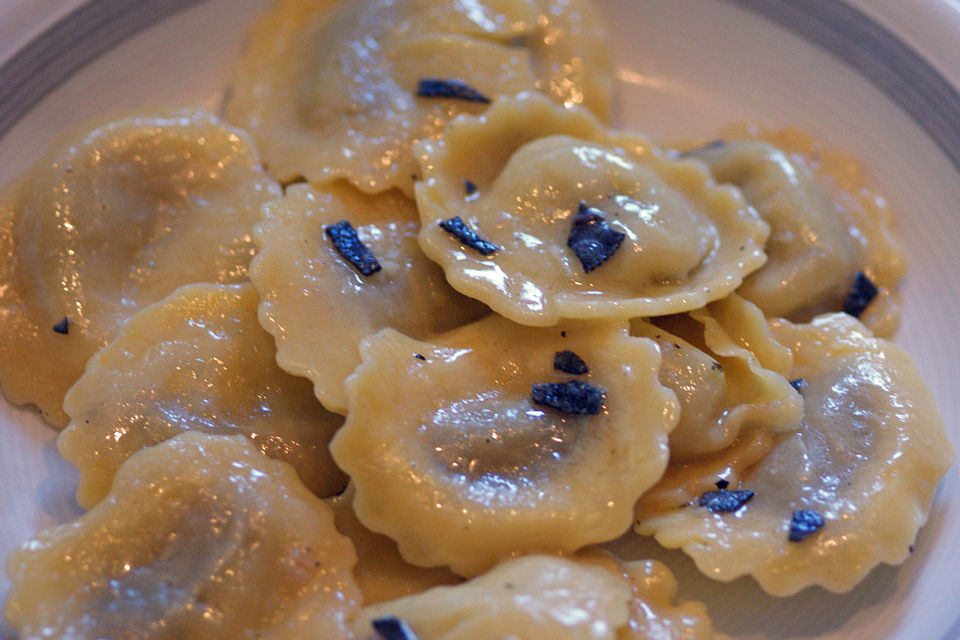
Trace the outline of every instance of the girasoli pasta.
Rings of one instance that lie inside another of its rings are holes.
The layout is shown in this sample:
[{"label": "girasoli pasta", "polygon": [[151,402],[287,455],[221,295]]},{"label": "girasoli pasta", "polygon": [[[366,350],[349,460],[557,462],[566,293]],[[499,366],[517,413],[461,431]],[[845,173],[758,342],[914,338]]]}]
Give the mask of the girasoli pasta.
[{"label": "girasoli pasta", "polygon": [[280,0],[255,26],[231,81],[223,119],[198,109],[144,113],[89,126],[69,136],[0,196],[0,382],[10,402],[34,404],[60,433],[59,450],[79,471],[78,503],[90,509],[76,521],[40,532],[7,560],[12,589],[3,611],[22,639],[317,638],[334,640],[697,639],[713,637],[705,605],[676,601],[677,582],[665,565],[621,554],[622,540],[642,534],[688,554],[706,575],[725,582],[746,574],[778,597],[815,585],[837,592],[852,589],[876,564],[904,562],[953,453],[935,406],[907,354],[888,340],[897,322],[896,289],[905,267],[881,199],[849,173],[831,173],[834,155],[798,133],[730,130],[711,143],[667,144],[608,126],[612,76],[603,30],[587,0]]}]

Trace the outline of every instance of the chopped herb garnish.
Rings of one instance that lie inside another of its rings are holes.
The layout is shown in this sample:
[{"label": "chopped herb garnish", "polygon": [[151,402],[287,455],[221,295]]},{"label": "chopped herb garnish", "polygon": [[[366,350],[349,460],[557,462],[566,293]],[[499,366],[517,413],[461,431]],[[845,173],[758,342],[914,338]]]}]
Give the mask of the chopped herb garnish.
[{"label": "chopped herb garnish", "polygon": [[626,234],[609,227],[601,211],[587,206],[585,202],[581,202],[577,213],[573,216],[572,225],[567,244],[573,251],[581,263],[585,272],[589,272],[606,262],[619,248]]},{"label": "chopped herb garnish", "polygon": [[66,315],[64,318],[54,325],[52,328],[54,332],[65,335],[69,333],[69,326],[70,322]]},{"label": "chopped herb garnish", "polygon": [[421,78],[418,84],[417,95],[421,97],[440,98],[449,98],[482,103],[490,103],[491,99],[461,80],[457,79],[427,78]]},{"label": "chopped herb garnish", "polygon": [[715,484],[716,487],[721,490],[727,489],[729,485],[729,481],[726,479],[719,479]]},{"label": "chopped herb garnish", "polygon": [[501,247],[485,239],[466,225],[460,217],[457,216],[440,222],[439,226],[451,235],[455,237],[465,245],[475,250],[482,255],[485,256],[495,253]]},{"label": "chopped herb garnish", "polygon": [[419,360],[424,361],[426,360],[425,356],[419,353],[415,353],[414,352],[413,357]]},{"label": "chopped herb garnish", "polygon": [[843,311],[848,314],[854,317],[859,318],[879,292],[877,286],[862,272],[858,271],[844,305]]},{"label": "chopped herb garnish", "polygon": [[330,238],[336,251],[358,271],[363,276],[369,276],[376,272],[381,270],[381,266],[373,254],[363,243],[359,238],[356,231],[349,221],[345,220],[326,227],[325,232]]},{"label": "chopped herb garnish", "polygon": [[798,378],[793,380],[789,381],[789,383],[798,393],[802,393],[803,389],[807,386],[807,381],[803,378]]},{"label": "chopped herb garnish", "polygon": [[464,182],[464,190],[466,195],[473,195],[478,189],[476,185],[470,180],[466,179]]},{"label": "chopped herb garnish", "polygon": [[735,512],[744,506],[748,501],[754,497],[755,493],[749,490],[731,490],[721,489],[717,491],[709,491],[704,493],[700,496],[699,503],[700,507],[705,507],[711,511],[717,513]]},{"label": "chopped herb garnish", "polygon": [[572,351],[566,350],[556,352],[554,359],[554,369],[567,373],[578,375],[582,375],[589,372],[589,368],[581,357]]},{"label": "chopped herb garnish", "polygon": [[824,526],[824,520],[821,514],[815,510],[796,510],[792,512],[789,533],[789,541],[794,542],[799,542],[805,539],[820,529]]},{"label": "chopped herb garnish", "polygon": [[532,399],[534,403],[548,406],[566,413],[585,415],[594,415],[600,413],[606,391],[578,380],[574,380],[561,383],[542,383],[534,384],[532,388]]},{"label": "chopped herb garnish", "polygon": [[404,621],[394,617],[386,617],[373,620],[371,624],[377,635],[383,640],[418,640],[416,635]]}]

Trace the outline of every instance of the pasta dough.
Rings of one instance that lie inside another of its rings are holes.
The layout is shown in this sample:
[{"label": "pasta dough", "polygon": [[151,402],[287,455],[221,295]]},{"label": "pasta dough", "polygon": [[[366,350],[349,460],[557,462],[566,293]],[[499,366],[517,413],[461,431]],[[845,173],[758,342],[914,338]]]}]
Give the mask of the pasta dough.
[{"label": "pasta dough", "polygon": [[[840,307],[855,271],[865,271],[882,291],[861,318],[877,334],[893,331],[902,257],[888,233],[888,210],[852,167],[798,136],[750,132],[690,153],[662,151],[640,135],[605,129],[612,76],[602,34],[588,0],[281,0],[256,24],[225,101],[225,112],[262,143],[272,183],[245,135],[201,111],[168,112],[109,123],[65,144],[0,202],[0,381],[11,398],[35,402],[54,424],[73,419],[58,444],[80,471],[79,502],[92,510],[72,524],[42,532],[7,563],[14,587],[6,613],[23,638],[314,638],[373,640],[371,621],[405,620],[420,639],[705,639],[712,635],[703,604],[675,603],[677,583],[666,567],[652,561],[624,562],[591,546],[634,530],[686,550],[703,570],[724,580],[750,573],[771,593],[787,594],[811,584],[847,590],[877,562],[901,562],[928,510],[937,481],[953,456],[930,400],[907,356],[845,316],[823,316],[806,325],[767,321],[761,308],[803,321]],[[335,466],[326,442],[343,422],[332,448],[351,480]]]},{"label": "pasta dough", "polygon": [[705,639],[712,636],[703,605],[696,603],[673,604],[677,583],[662,564],[651,562],[630,563],[624,568],[610,558],[577,560],[545,556],[528,556],[501,564],[490,572],[460,586],[435,588],[424,593],[365,608],[352,626],[359,638],[370,632],[372,621],[390,617],[405,621],[420,640],[482,640],[506,638],[521,640],[602,640],[638,640]]},{"label": "pasta dough", "polygon": [[331,509],[305,489],[289,466],[262,456],[246,438],[187,433],[133,455],[118,472],[109,496],[77,521],[42,532],[13,555],[6,566],[14,586],[6,607],[7,618],[22,638],[55,637],[64,640],[91,638],[218,640],[224,638],[295,640],[310,637],[347,637],[347,621],[354,616],[360,594],[350,573],[356,558],[350,542],[335,531]]},{"label": "pasta dough", "polygon": [[[406,561],[423,566],[446,565],[460,575],[473,576],[509,557],[525,553],[573,551],[588,544],[614,539],[629,528],[634,501],[662,475],[667,459],[666,435],[676,422],[675,397],[657,382],[658,352],[648,340],[628,337],[626,322],[568,323],[548,330],[523,327],[494,315],[425,343],[387,329],[367,339],[362,346],[363,362],[347,381],[348,419],[331,444],[333,456],[355,485],[354,511],[365,526],[395,538]],[[568,413],[532,402],[531,386],[540,383],[560,383],[574,379],[603,390],[603,406],[593,416]],[[572,350],[589,365],[589,374],[577,376],[552,369],[556,351]]]},{"label": "pasta dough", "polygon": [[[703,507],[687,506],[657,515],[641,515],[637,531],[654,535],[663,546],[682,548],[705,574],[724,581],[749,573],[772,595],[790,595],[813,583],[837,592],[849,590],[879,563],[898,564],[906,559],[919,527],[925,522],[937,484],[954,456],[934,403],[909,357],[895,345],[871,335],[868,329],[846,314],[828,314],[805,326],[777,320],[771,327],[775,337],[794,351],[792,378],[803,378],[804,420],[795,428],[777,436],[775,443],[744,440],[733,448],[731,464],[740,467],[729,489],[752,490],[756,495],[737,513],[714,513]],[[816,511],[824,521],[822,529],[801,542],[788,541],[793,511]],[[703,464],[701,478],[716,474],[720,467],[714,459]],[[749,461],[771,444],[773,449],[754,465],[736,463],[736,459]]]},{"label": "pasta dough", "polygon": [[265,455],[291,463],[306,486],[320,496],[330,496],[346,484],[346,477],[336,468],[326,446],[343,418],[324,411],[314,397],[309,382],[282,372],[275,363],[273,340],[257,323],[258,295],[248,282],[241,285],[189,285],[133,315],[112,342],[91,359],[84,374],[67,394],[63,405],[73,421],[57,440],[61,454],[78,468],[80,477],[76,500],[84,507],[92,506],[107,494],[116,469],[132,454],[188,430],[227,435],[245,434]]},{"label": "pasta dough", "polygon": [[[693,309],[731,293],[746,275],[761,266],[765,259],[762,247],[769,229],[732,189],[715,186],[701,163],[667,159],[640,136],[609,133],[587,112],[564,110],[536,94],[498,100],[483,117],[456,119],[440,140],[424,141],[419,147],[424,181],[416,186],[422,225],[420,243],[425,253],[442,265],[452,286],[478,299],[511,320],[527,325],[550,326],[562,318],[625,317],[659,315]],[[579,205],[594,208],[623,240],[607,262],[591,270],[570,246]],[[500,249],[485,256],[452,238],[439,224],[456,216]],[[476,194],[464,196],[464,179],[477,186]]]},{"label": "pasta dough", "polygon": [[353,572],[363,595],[363,603],[368,606],[421,592],[436,586],[457,584],[463,581],[447,569],[438,567],[430,568],[417,567],[405,561],[400,554],[396,543],[388,537],[371,531],[361,524],[352,508],[354,492],[351,484],[342,494],[328,500],[334,511],[337,530],[353,542],[357,551],[358,561]]},{"label": "pasta dough", "polygon": [[630,614],[627,626],[618,632],[617,640],[709,640],[713,638],[712,627],[706,608],[702,603],[689,601],[674,605],[677,593],[677,580],[666,566],[657,561],[649,560],[620,561],[613,554],[597,549],[589,549],[577,555],[577,560],[603,567],[620,574],[630,582],[632,597],[628,603]]},{"label": "pasta dough", "polygon": [[[369,196],[340,183],[321,191],[304,184],[289,187],[283,199],[264,207],[264,220],[256,227],[255,239],[261,250],[251,266],[251,278],[262,296],[260,311],[262,324],[276,339],[278,364],[285,370],[312,380],[316,395],[329,410],[343,413],[347,408],[342,382],[360,362],[359,344],[362,339],[387,326],[423,339],[472,321],[488,312],[485,307],[460,295],[446,284],[441,270],[417,249],[418,219],[414,203],[395,191]],[[357,233],[382,266],[382,270],[364,278],[334,249],[324,229],[342,220],[352,221]]]},{"label": "pasta dough", "polygon": [[881,290],[881,296],[862,320],[871,328],[889,336],[897,326],[898,311],[890,297],[906,267],[900,247],[889,233],[889,213],[883,200],[865,187],[856,164],[814,144],[808,137],[793,130],[767,134],[753,132],[755,138],[710,145],[692,153],[709,164],[716,180],[736,184],[772,228],[766,250],[770,259],[766,265],[747,279],[738,293],[760,306],[767,315],[806,322],[816,314],[841,310],[858,270],[866,273]]},{"label": "pasta dough", "polygon": [[758,426],[771,430],[786,428],[798,422],[802,416],[802,401],[799,395],[780,374],[763,368],[750,351],[738,345],[710,314],[712,305],[690,314],[705,325],[706,331],[698,324],[685,332],[687,338],[700,344],[702,349],[652,323],[636,320],[631,323],[631,334],[655,339],[663,355],[660,376],[661,382],[676,393],[680,404],[680,418],[677,427],[670,435],[671,464],[722,450],[734,441],[742,429]]},{"label": "pasta dough", "polygon": [[265,176],[247,135],[225,125],[203,110],[187,110],[154,115],[133,116],[83,130],[62,140],[0,203],[0,357],[0,385],[10,402],[37,404],[48,423],[63,427],[69,419],[60,406],[67,390],[79,377],[88,358],[108,342],[127,318],[140,307],[159,300],[179,286],[198,281],[229,283],[244,281],[254,249],[250,233],[264,203],[280,196],[279,187]]},{"label": "pasta dough", "polygon": [[544,0],[456,2],[449,0],[365,0],[341,3],[283,0],[255,26],[245,54],[235,72],[226,118],[252,131],[274,176],[284,182],[301,176],[314,183],[346,178],[363,191],[373,193],[396,187],[411,195],[417,170],[411,147],[415,141],[439,134],[445,124],[457,113],[478,113],[487,107],[483,102],[417,97],[418,81],[423,78],[457,79],[489,99],[538,88],[565,104],[588,104],[606,115],[611,73],[598,22],[587,2],[572,0],[556,3]]}]

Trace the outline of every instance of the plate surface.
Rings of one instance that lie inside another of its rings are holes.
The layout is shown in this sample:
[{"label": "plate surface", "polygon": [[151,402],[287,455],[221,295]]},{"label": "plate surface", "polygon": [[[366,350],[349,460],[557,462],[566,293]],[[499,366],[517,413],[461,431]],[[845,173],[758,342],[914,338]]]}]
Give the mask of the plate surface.
[{"label": "plate surface", "polygon": [[[793,3],[784,0],[598,0],[608,19],[618,75],[617,121],[661,139],[708,137],[725,124],[747,120],[770,126],[798,126],[861,159],[874,187],[886,196],[897,214],[896,228],[910,255],[903,320],[897,340],[913,355],[939,403],[953,443],[960,443],[960,338],[953,328],[960,313],[960,226],[955,222],[960,193],[960,60],[954,54],[960,30],[960,5],[954,0],[916,0],[908,10],[896,0],[858,0],[848,5],[832,0]],[[0,0],[0,184],[33,163],[59,133],[92,117],[139,107],[200,104],[216,109],[249,22],[270,4],[268,0],[162,0],[118,1]],[[841,597],[813,588],[786,600],[768,597],[747,578],[726,585],[704,579],[681,553],[656,550],[654,544],[633,550],[665,560],[680,577],[682,598],[706,601],[720,638],[960,639],[956,589],[960,565],[960,476],[955,465],[943,481],[928,525],[920,533],[915,554],[902,567],[878,567],[859,587]],[[0,403],[0,428],[5,437],[0,459],[0,557],[42,527],[67,521],[80,513],[71,496],[76,474],[56,453],[55,434],[31,412]],[[53,39],[43,34],[58,19],[62,31]],[[5,598],[10,583],[0,576],[0,599]],[[0,637],[13,637],[8,627],[0,625]],[[83,5],[97,10],[69,14]]]}]

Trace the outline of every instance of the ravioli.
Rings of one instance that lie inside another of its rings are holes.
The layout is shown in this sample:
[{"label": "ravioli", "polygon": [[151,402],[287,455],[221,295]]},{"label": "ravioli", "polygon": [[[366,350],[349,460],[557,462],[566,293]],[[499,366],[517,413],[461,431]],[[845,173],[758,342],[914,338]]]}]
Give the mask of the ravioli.
[{"label": "ravioli", "polygon": [[283,0],[254,26],[246,51],[234,73],[226,118],[250,131],[261,148],[273,175],[284,182],[300,177],[315,183],[345,178],[367,193],[399,188],[411,197],[417,170],[411,146],[417,140],[438,135],[453,116],[460,113],[478,113],[486,108],[485,102],[417,96],[418,81],[425,78],[461,81],[488,99],[539,88],[564,104],[590,104],[606,115],[611,84],[611,66],[603,45],[603,33],[589,3],[577,0],[554,3],[543,0],[457,2],[452,0],[365,0],[342,3]]},{"label": "ravioli", "polygon": [[[543,552],[570,552],[592,543],[614,539],[630,527],[634,501],[661,476],[667,461],[667,434],[676,422],[676,398],[656,380],[660,354],[649,340],[628,336],[626,322],[568,323],[549,329],[526,328],[494,315],[424,343],[387,329],[369,338],[362,345],[363,362],[347,382],[348,418],[330,445],[334,458],[355,485],[354,511],[364,526],[395,539],[405,560],[421,566],[449,566],[457,575],[472,576],[513,555]],[[602,394],[602,406],[595,415],[561,410],[536,402],[536,388],[542,384],[594,389]],[[553,369],[556,351],[573,350],[589,365],[590,373],[576,376]]]},{"label": "ravioli", "polygon": [[675,604],[678,584],[671,571],[661,562],[650,560],[621,561],[608,552],[595,549],[590,549],[577,555],[576,560],[597,565],[622,575],[630,582],[632,597],[628,603],[630,614],[626,628],[620,629],[616,637],[620,640],[709,640],[713,638],[712,627],[706,608],[702,603],[690,601]]},{"label": "ravioli", "polygon": [[[774,336],[795,352],[791,379],[803,379],[804,417],[800,424],[769,439],[770,432],[739,442],[729,456],[733,462],[709,461],[687,480],[700,483],[726,465],[739,467],[727,490],[750,490],[756,495],[736,513],[714,513],[706,508],[689,505],[656,514],[657,509],[640,509],[638,532],[654,535],[663,546],[683,549],[706,575],[725,581],[749,573],[772,595],[788,596],[807,586],[818,585],[835,592],[848,591],[879,563],[898,564],[905,560],[919,528],[926,520],[938,482],[954,456],[932,398],[906,353],[891,343],[875,337],[854,318],[840,313],[819,316],[806,326],[779,320],[770,325]],[[803,541],[791,541],[791,521],[795,513],[817,512],[825,524]],[[759,453],[764,455],[756,464],[748,464]]]},{"label": "ravioli", "polygon": [[734,183],[743,190],[746,198],[771,226],[771,236],[765,248],[770,260],[763,268],[750,276],[739,290],[741,295],[760,306],[767,315],[805,322],[820,313],[842,310],[858,270],[865,273],[884,293],[863,320],[869,326],[889,336],[896,327],[899,312],[889,298],[906,269],[903,254],[889,232],[889,213],[884,202],[864,185],[857,166],[848,161],[839,176],[823,167],[829,163],[838,164],[837,154],[814,146],[810,140],[793,130],[767,135],[772,142],[786,144],[783,149],[763,139],[735,140],[720,144],[713,144],[693,152],[694,156],[708,163],[717,181]]},{"label": "ravioli", "polygon": [[784,377],[763,367],[752,353],[735,342],[711,315],[708,307],[690,314],[706,326],[690,322],[683,333],[690,342],[650,322],[635,320],[631,322],[631,334],[656,340],[663,356],[660,372],[660,382],[675,392],[681,405],[678,426],[670,434],[671,465],[719,451],[730,445],[744,428],[757,427],[774,430],[792,426],[802,418],[802,399]]},{"label": "ravioli", "polygon": [[[550,326],[562,318],[621,318],[669,314],[694,309],[731,293],[747,275],[765,262],[762,246],[770,229],[731,187],[717,187],[700,162],[668,159],[639,136],[606,131],[587,111],[562,109],[541,96],[526,94],[499,100],[482,117],[460,117],[450,125],[442,139],[425,141],[418,146],[423,182],[417,184],[417,200],[422,223],[420,243],[425,253],[444,268],[448,281],[462,293],[478,299],[512,321],[533,326]],[[439,223],[456,217],[499,248],[496,252],[485,256],[448,234]],[[597,245],[606,245],[599,264],[590,252]],[[477,188],[471,196],[464,193],[465,179]],[[609,242],[612,233],[622,240]]]},{"label": "ravioli", "polygon": [[43,531],[12,555],[6,567],[13,585],[6,607],[6,618],[22,637],[92,638],[271,639],[297,639],[311,637],[348,637],[347,622],[356,612],[360,594],[350,573],[356,558],[351,542],[335,531],[332,511],[301,484],[290,466],[264,457],[245,437],[207,436],[192,431],[134,454],[119,470],[109,496],[75,522]]},{"label": "ravioli", "polygon": [[73,421],[57,440],[62,455],[79,469],[78,503],[89,508],[106,495],[116,470],[133,453],[186,431],[247,436],[263,454],[291,463],[308,489],[322,497],[334,494],[346,484],[346,477],[334,465],[326,445],[343,421],[342,417],[325,411],[316,400],[308,381],[290,375],[277,368],[272,337],[261,328],[256,317],[259,298],[252,284],[237,285],[190,284],[133,315],[114,340],[90,360],[83,375],[67,394],[63,405]]},{"label": "ravioli", "polygon": [[141,306],[157,301],[181,285],[201,281],[232,283],[244,281],[254,248],[250,233],[264,203],[280,196],[279,187],[264,174],[247,134],[226,126],[204,110],[185,110],[125,118],[80,131],[63,139],[32,171],[4,194],[0,212],[0,385],[10,402],[35,404],[49,423],[62,427],[69,421],[61,406],[65,392],[79,377],[88,358],[112,339],[123,322]]},{"label": "ravioli", "polygon": [[662,564],[651,562],[630,563],[624,567],[612,559],[569,559],[546,556],[528,556],[503,563],[488,573],[459,586],[434,588],[426,592],[363,609],[352,627],[359,638],[370,634],[374,620],[394,619],[405,622],[420,640],[485,640],[491,638],[578,640],[626,640],[643,638],[648,640],[695,639],[712,637],[703,605],[696,603],[673,604],[676,587],[672,576]]},{"label": "ravioli", "polygon": [[[322,190],[300,184],[289,187],[283,199],[264,207],[264,219],[255,229],[255,239],[261,250],[251,265],[251,278],[261,295],[260,322],[276,339],[278,364],[286,371],[312,380],[316,396],[329,410],[342,413],[347,409],[343,381],[361,361],[358,346],[363,338],[389,326],[417,338],[425,338],[470,322],[489,312],[485,307],[460,295],[446,284],[441,270],[420,252],[417,245],[418,217],[414,203],[395,190],[370,197],[343,183]],[[351,222],[363,244],[383,267],[369,276],[362,276],[335,248],[324,230],[343,220]]]},{"label": "ravioli", "polygon": [[352,508],[354,492],[351,484],[343,493],[326,501],[334,510],[337,530],[351,540],[356,548],[358,560],[353,573],[363,595],[363,604],[367,606],[422,592],[435,586],[459,584],[463,580],[445,568],[425,568],[412,565],[402,558],[395,542],[388,537],[371,531],[361,524]]}]

